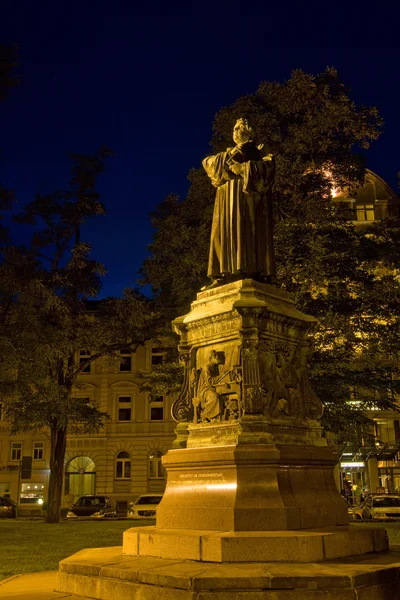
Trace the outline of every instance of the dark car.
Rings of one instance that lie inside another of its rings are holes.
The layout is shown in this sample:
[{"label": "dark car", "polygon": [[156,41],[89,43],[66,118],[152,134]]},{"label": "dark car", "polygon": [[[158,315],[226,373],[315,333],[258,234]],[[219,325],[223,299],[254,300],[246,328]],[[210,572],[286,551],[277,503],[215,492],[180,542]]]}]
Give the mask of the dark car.
[{"label": "dark car", "polygon": [[67,514],[67,518],[78,517],[97,517],[101,518],[104,517],[115,516],[115,511],[113,511],[110,497],[99,495],[86,495],[79,498],[71,507],[71,508]]},{"label": "dark car", "polygon": [[0,496],[0,517],[11,518],[15,518],[17,513],[17,507],[16,503],[7,496]]}]

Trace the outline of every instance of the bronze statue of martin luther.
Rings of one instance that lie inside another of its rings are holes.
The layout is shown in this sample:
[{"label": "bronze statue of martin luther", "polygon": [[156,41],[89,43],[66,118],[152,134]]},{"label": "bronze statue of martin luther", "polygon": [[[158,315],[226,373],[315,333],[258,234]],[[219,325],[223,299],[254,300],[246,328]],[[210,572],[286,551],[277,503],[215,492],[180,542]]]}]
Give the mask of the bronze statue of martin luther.
[{"label": "bronze statue of martin luther", "polygon": [[231,281],[248,277],[264,282],[274,281],[276,275],[273,242],[273,226],[271,189],[274,181],[275,164],[273,155],[265,150],[263,145],[257,145],[254,131],[246,119],[241,118],[236,122],[233,132],[233,139],[236,145],[204,159],[202,164],[213,184],[217,189],[213,217],[208,268],[208,276],[212,279],[211,288]]}]

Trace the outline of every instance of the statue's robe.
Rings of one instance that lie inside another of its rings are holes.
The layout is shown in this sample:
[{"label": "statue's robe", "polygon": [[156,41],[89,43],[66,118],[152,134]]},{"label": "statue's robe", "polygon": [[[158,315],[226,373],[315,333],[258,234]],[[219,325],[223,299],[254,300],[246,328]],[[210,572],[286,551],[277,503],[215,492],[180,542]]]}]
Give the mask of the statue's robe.
[{"label": "statue's robe", "polygon": [[[208,277],[215,279],[230,274],[254,277],[264,277],[275,278],[275,264],[273,244],[273,226],[271,189],[274,177],[274,161],[264,160],[261,152],[253,142],[248,142],[238,154],[232,159],[227,151],[203,159],[203,166],[217,190],[213,216],[208,269]],[[228,167],[231,160],[243,163],[244,171],[242,176],[234,174]]]}]

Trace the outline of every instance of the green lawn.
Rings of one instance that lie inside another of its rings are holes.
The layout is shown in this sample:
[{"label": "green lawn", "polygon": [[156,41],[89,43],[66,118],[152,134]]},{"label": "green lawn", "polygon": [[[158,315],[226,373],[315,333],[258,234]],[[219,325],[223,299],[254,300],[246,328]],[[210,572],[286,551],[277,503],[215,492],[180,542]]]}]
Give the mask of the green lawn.
[{"label": "green lawn", "polygon": [[15,574],[58,569],[59,561],[84,548],[93,547],[122,546],[122,532],[133,526],[154,525],[155,521],[109,520],[81,521],[66,521],[56,524],[48,524],[40,520],[34,521],[28,520],[0,519],[0,546],[1,550],[0,571],[0,580]]},{"label": "green lawn", "polygon": [[[64,521],[58,524],[47,524],[43,521],[1,519],[0,524],[0,546],[1,550],[0,571],[0,580],[15,574],[58,569],[58,564],[60,560],[67,557],[84,548],[97,547],[122,546],[122,532],[133,526],[155,525],[154,521],[101,520],[91,521]],[[387,529],[391,545],[400,545],[400,522],[395,523],[373,523],[373,527],[382,527]],[[364,527],[366,523],[357,523],[356,527]]]}]

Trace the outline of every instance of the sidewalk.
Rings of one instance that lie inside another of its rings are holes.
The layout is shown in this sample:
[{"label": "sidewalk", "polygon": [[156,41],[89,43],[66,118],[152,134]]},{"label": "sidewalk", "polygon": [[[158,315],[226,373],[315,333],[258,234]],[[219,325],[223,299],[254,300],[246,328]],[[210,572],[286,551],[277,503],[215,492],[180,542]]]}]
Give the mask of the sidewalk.
[{"label": "sidewalk", "polygon": [[46,571],[48,572],[31,573],[13,576],[0,582],[0,599],[3,600],[65,600],[85,600],[82,596],[71,595],[60,592],[54,592],[56,585],[57,571]]}]

